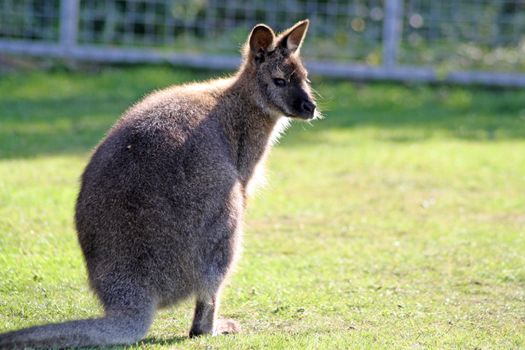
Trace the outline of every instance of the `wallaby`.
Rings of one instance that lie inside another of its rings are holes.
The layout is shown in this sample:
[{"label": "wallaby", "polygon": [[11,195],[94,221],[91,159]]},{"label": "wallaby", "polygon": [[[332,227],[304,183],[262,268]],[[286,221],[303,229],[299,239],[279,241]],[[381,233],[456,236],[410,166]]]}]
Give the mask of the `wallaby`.
[{"label": "wallaby", "polygon": [[310,90],[307,74],[298,55],[309,24],[305,19],[277,36],[271,28],[261,23],[254,27],[243,50],[243,62],[238,72],[229,78],[171,87],[151,94],[128,110],[97,147],[82,176],[81,188],[76,205],[76,225],[79,241],[86,263],[90,285],[100,300],[105,312],[104,317],[32,327],[0,335],[0,348],[97,346],[135,343],[145,336],[158,308],[169,306],[191,296],[196,297],[196,308],[189,336],[237,332],[240,328],[235,320],[216,320],[221,289],[238,255],[241,238],[241,228],[248,188],[256,167],[262,162],[285,117],[308,120],[317,116],[316,106]]}]

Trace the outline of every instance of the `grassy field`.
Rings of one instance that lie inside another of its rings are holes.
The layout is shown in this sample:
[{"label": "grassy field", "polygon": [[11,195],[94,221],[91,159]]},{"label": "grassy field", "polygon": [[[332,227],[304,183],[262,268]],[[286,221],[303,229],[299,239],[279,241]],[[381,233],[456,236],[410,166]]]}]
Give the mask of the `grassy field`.
[{"label": "grassy field", "polygon": [[[224,294],[221,315],[240,320],[245,331],[243,335],[187,339],[193,308],[192,300],[160,312],[147,338],[138,344],[138,348],[231,349],[278,348],[437,349],[525,349],[525,92],[455,87],[404,86],[384,84],[361,84],[314,79],[326,119],[309,124],[297,122],[271,153],[267,187],[251,200],[246,225],[243,257]],[[73,226],[73,210],[80,175],[92,149],[125,108],[151,90],[174,83],[205,78],[211,73],[161,67],[132,67],[73,73],[64,71],[12,73],[0,77],[0,332],[41,323],[94,316],[101,310],[86,284],[86,275]]]}]

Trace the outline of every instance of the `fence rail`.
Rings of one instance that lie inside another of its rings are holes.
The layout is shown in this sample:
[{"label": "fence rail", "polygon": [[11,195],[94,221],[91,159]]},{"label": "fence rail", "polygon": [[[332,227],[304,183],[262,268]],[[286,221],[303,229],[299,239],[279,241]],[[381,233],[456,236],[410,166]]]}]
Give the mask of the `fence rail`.
[{"label": "fence rail", "polygon": [[[233,69],[239,64],[238,49],[251,25],[257,22],[266,22],[280,30],[306,16],[312,19],[311,33],[304,50],[308,67],[313,73],[344,78],[382,80],[444,82],[525,87],[525,0],[460,0],[452,2],[439,2],[419,0],[331,0],[239,1],[193,0],[179,1],[157,0],[107,0],[0,0],[0,53],[4,53],[106,62],[166,62],[179,65],[217,69]],[[469,10],[473,17],[467,19],[464,11]]]}]

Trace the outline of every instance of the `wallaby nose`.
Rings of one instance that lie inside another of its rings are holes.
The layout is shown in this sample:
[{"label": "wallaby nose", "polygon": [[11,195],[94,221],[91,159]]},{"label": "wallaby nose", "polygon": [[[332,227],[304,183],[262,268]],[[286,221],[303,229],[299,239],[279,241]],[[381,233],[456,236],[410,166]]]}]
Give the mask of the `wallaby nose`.
[{"label": "wallaby nose", "polygon": [[307,100],[303,100],[302,104],[301,105],[302,110],[308,113],[313,113],[316,107],[317,106],[313,103]]}]

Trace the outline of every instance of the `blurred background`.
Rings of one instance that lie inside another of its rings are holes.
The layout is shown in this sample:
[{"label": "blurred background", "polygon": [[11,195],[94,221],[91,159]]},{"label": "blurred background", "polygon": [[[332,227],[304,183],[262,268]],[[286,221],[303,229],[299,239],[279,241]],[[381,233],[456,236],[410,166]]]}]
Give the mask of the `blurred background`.
[{"label": "blurred background", "polygon": [[434,81],[439,80],[463,83],[476,83],[515,86],[525,86],[525,0],[465,0],[443,1],[417,0],[245,0],[150,0],[0,0],[0,52],[112,62],[168,62],[190,66],[220,69],[237,67],[238,61],[238,50],[245,40],[247,31],[256,23],[263,22],[280,31],[300,19],[309,18],[311,22],[309,37],[305,44],[304,54],[313,72],[331,76],[367,79],[381,79]]}]

